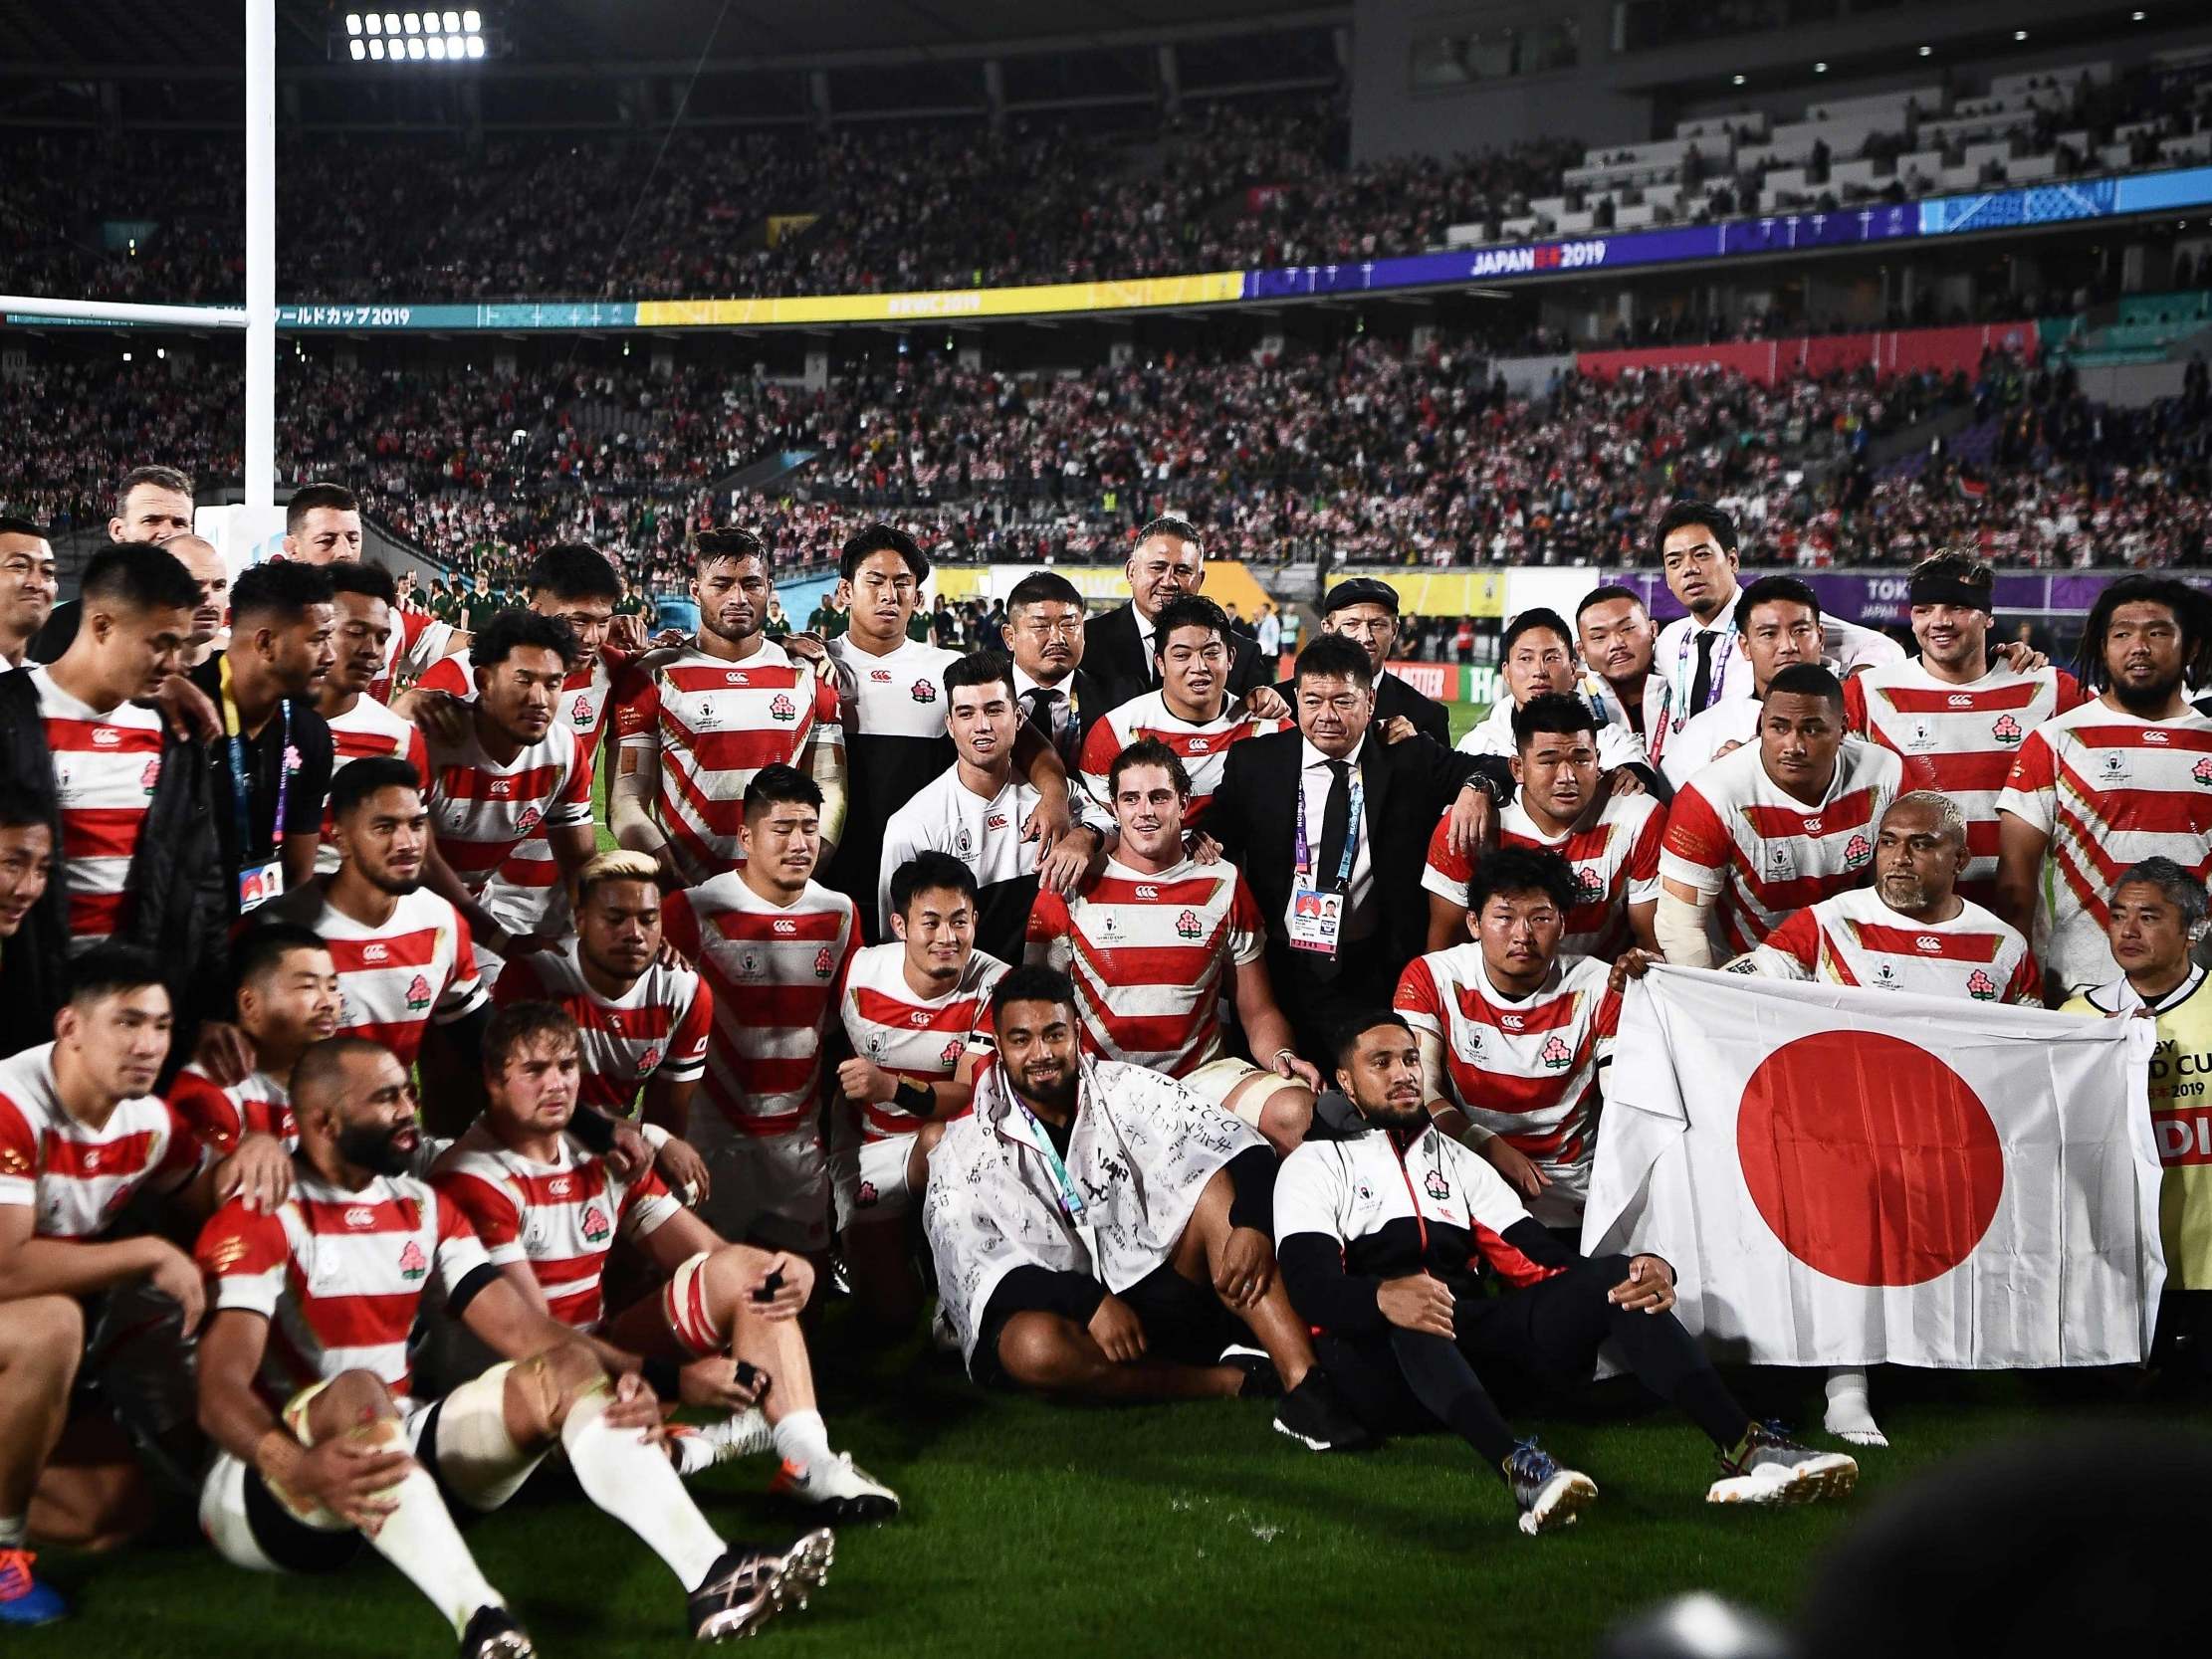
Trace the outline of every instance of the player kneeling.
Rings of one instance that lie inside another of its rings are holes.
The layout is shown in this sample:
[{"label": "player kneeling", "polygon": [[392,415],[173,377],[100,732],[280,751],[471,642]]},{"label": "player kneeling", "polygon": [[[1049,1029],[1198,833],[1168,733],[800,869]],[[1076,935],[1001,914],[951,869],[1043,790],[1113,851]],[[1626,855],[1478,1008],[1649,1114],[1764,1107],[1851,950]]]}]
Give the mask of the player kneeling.
[{"label": "player kneeling", "polygon": [[[556,1004],[540,1001],[506,1005],[490,1021],[483,1040],[486,1114],[437,1160],[432,1181],[467,1217],[493,1262],[532,1308],[580,1336],[612,1372],[639,1368],[661,1397],[732,1414],[703,1432],[681,1434],[671,1448],[680,1471],[691,1474],[727,1457],[774,1448],[781,1458],[774,1490],[824,1520],[880,1520],[898,1513],[898,1497],[830,1448],[816,1403],[805,1341],[796,1320],[812,1289],[812,1271],[802,1258],[726,1242],[675,1198],[651,1167],[631,1179],[569,1133],[581,1087],[581,1035],[574,1019]],[[659,1291],[607,1320],[601,1284],[616,1235],[628,1240],[665,1284]]]},{"label": "player kneeling", "polygon": [[[1762,1504],[1806,1503],[1849,1493],[1858,1464],[1846,1454],[1815,1452],[1750,1419],[1673,1314],[1672,1270],[1658,1256],[1582,1258],[1529,1215],[1505,1180],[1479,1155],[1440,1134],[1424,1106],[1423,1068],[1415,1032],[1399,1015],[1379,1012],[1349,1025],[1337,1058],[1336,1081],[1369,1127],[1342,1141],[1308,1141],[1283,1161],[1274,1196],[1282,1272],[1297,1313],[1316,1330],[1315,1351],[1364,1424],[1377,1434],[1413,1426],[1447,1425],[1504,1475],[1526,1534],[1568,1525],[1598,1494],[1589,1476],[1560,1466],[1532,1440],[1516,1440],[1476,1373],[1483,1360],[1508,1364],[1546,1383],[1570,1387],[1591,1379],[1601,1345],[1610,1339],[1645,1385],[1689,1416],[1719,1447],[1722,1476],[1708,1488],[1708,1502]],[[1504,1282],[1500,1295],[1479,1294],[1485,1271]]]},{"label": "player kneeling", "polygon": [[[311,1047],[290,1080],[301,1141],[292,1195],[272,1212],[227,1202],[203,1229],[198,1248],[214,1312],[200,1343],[198,1393],[200,1423],[221,1450],[201,1489],[201,1526],[228,1560],[253,1569],[329,1569],[344,1562],[364,1539],[433,1600],[473,1659],[524,1659],[536,1650],[463,1545],[440,1489],[478,1512],[501,1507],[557,1444],[589,1499],[645,1540],[686,1585],[692,1633],[701,1640],[744,1634],[821,1581],[831,1558],[831,1535],[811,1533],[786,1553],[725,1544],[699,1513],[659,1446],[659,1403],[634,1369],[612,1377],[590,1348],[530,1304],[494,1266],[460,1210],[407,1170],[420,1142],[413,1092],[400,1062],[378,1043],[339,1036]],[[444,1289],[447,1311],[506,1360],[432,1405],[409,1399],[408,1337],[433,1279]]]}]

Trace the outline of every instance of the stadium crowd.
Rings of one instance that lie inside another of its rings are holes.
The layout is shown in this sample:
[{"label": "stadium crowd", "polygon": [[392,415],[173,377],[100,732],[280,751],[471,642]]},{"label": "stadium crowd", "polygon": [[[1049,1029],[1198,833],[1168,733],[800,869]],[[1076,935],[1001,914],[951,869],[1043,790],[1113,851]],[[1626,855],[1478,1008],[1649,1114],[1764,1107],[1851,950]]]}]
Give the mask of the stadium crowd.
[{"label": "stadium crowd", "polygon": [[[522,1606],[486,1578],[456,1522],[504,1506],[557,1449],[582,1495],[668,1564],[699,1639],[748,1634],[821,1587],[840,1527],[895,1519],[901,1498],[832,1445],[808,1355],[834,1275],[856,1324],[895,1340],[927,1319],[978,1385],[1073,1401],[1252,1397],[1293,1445],[1340,1454],[1419,1430],[1455,1433],[1506,1489],[1497,1507],[1529,1535],[1575,1523],[1599,1487],[1512,1427],[1491,1385],[1509,1371],[1564,1399],[1591,1379],[1601,1344],[1714,1446],[1708,1501],[1758,1506],[1843,1499],[1881,1433],[1866,1369],[1828,1372],[1820,1447],[1753,1417],[1679,1318],[1668,1259],[1579,1249],[1626,987],[1656,962],[2151,1019],[2202,1070],[2212,1005],[2200,966],[2212,849],[2212,718],[2186,700],[2212,652],[2212,603],[2169,577],[2132,573],[2104,589],[2073,674],[1990,638],[1992,570],[1973,550],[1935,549],[1910,577],[1917,655],[1832,618],[1793,576],[1738,584],[1739,526],[1719,507],[1683,500],[1629,526],[1690,614],[1660,630],[1626,588],[1511,620],[1499,707],[1453,746],[1445,712],[1393,673],[1400,597],[1372,577],[1337,583],[1288,671],[1204,595],[1209,531],[1161,517],[1125,543],[1129,600],[1093,615],[1064,576],[1032,570],[965,655],[913,623],[931,560],[910,534],[877,522],[844,538],[831,637],[775,623],[774,532],[693,525],[683,537],[698,631],[647,639],[609,555],[579,539],[538,548],[512,602],[445,619],[411,607],[362,551],[359,499],[324,481],[292,498],[282,555],[237,574],[192,533],[191,480],[145,465],[114,483],[109,536],[63,607],[40,525],[0,520],[0,1625],[65,1617],[31,1544],[119,1545],[160,1506],[192,1506],[214,1551],[240,1568],[333,1571],[366,1547],[418,1587],[471,1659],[527,1659]],[[2164,1134],[2167,1287],[2154,1362],[2203,1379],[2212,1274],[2201,1163]],[[790,1543],[730,1541],[702,1515],[684,1479],[756,1455],[806,1528]]]}]

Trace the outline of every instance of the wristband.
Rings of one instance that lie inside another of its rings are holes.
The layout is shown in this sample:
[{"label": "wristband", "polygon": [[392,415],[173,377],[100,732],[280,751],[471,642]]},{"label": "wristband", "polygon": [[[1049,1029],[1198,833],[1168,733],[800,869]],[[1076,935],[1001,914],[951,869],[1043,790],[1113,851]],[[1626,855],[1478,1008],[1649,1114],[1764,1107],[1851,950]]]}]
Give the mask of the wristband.
[{"label": "wristband", "polygon": [[647,1357],[641,1361],[641,1374],[657,1396],[664,1401],[674,1402],[679,1399],[681,1390],[680,1366],[674,1361],[663,1357]]},{"label": "wristband", "polygon": [[1295,1050],[1288,1046],[1277,1049],[1271,1058],[1269,1065],[1270,1070],[1279,1070],[1280,1062],[1287,1056],[1294,1060],[1297,1058]]},{"label": "wristband", "polygon": [[904,1079],[896,1081],[893,1103],[900,1109],[916,1117],[926,1119],[934,1117],[936,1103],[933,1086]]},{"label": "wristband", "polygon": [[635,1126],[640,1134],[652,1147],[656,1153],[665,1147],[673,1138],[671,1133],[661,1126],[640,1120]]}]

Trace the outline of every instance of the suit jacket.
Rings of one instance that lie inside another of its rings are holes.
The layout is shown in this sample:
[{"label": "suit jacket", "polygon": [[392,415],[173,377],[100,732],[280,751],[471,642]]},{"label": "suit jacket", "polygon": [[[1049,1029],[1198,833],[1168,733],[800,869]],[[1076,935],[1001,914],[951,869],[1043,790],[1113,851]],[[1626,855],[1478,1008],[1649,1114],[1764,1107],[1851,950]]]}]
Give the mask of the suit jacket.
[{"label": "suit jacket", "polygon": [[[1095,678],[1086,667],[1078,666],[1069,681],[1062,684],[1061,691],[1072,693],[1076,717],[1076,752],[1079,757],[1082,742],[1092,726],[1118,704],[1111,696],[1108,688]],[[1046,735],[1038,722],[1024,721],[1042,735]],[[1072,757],[1068,762],[1071,776],[1075,769]]]},{"label": "suit jacket", "polygon": [[[1511,799],[1510,765],[1499,757],[1466,755],[1419,735],[1391,746],[1372,739],[1363,750],[1364,820],[1359,833],[1368,839],[1378,945],[1399,965],[1424,952],[1429,909],[1421,884],[1431,834],[1468,777],[1480,772],[1500,784],[1499,801]],[[1303,736],[1295,727],[1265,736],[1247,738],[1228,749],[1220,784],[1208,808],[1206,826],[1242,874],[1266,921],[1271,945],[1283,946],[1283,918],[1291,893]]]},{"label": "suit jacket", "polygon": [[[1105,689],[1101,713],[1154,689],[1153,669],[1138,629],[1132,604],[1128,603],[1086,621],[1083,670]],[[1233,698],[1269,684],[1273,664],[1263,661],[1256,638],[1232,628],[1228,636],[1233,656],[1227,685]]]},{"label": "suit jacket", "polygon": [[[1442,747],[1453,747],[1449,726],[1449,712],[1443,704],[1430,698],[1396,675],[1387,673],[1376,680],[1374,723],[1381,725],[1402,716],[1412,721],[1416,731],[1432,738]],[[1278,684],[1276,689],[1289,706],[1296,708],[1296,683],[1294,677]]]}]

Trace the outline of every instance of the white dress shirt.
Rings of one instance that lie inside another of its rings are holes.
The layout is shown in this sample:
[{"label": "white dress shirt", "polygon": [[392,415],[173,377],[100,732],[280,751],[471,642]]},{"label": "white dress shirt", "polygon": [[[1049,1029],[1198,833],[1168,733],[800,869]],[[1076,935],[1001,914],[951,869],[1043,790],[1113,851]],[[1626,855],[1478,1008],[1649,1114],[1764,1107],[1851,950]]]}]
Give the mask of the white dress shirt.
[{"label": "white dress shirt", "polygon": [[[1372,904],[1373,874],[1370,836],[1364,821],[1368,811],[1363,792],[1360,810],[1348,829],[1355,848],[1342,937],[1346,943],[1372,935],[1377,923]],[[1309,740],[1301,739],[1301,801],[1311,863],[1318,867],[1328,797],[1333,780],[1330,759]],[[1362,761],[1366,739],[1364,733],[1347,758],[1353,768],[1349,781],[1363,778]],[[1314,869],[1310,874],[1315,886],[1326,889],[1334,885],[1335,867],[1325,871]],[[1282,920],[1287,931],[1290,909],[1287,905]]]}]

